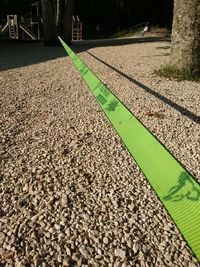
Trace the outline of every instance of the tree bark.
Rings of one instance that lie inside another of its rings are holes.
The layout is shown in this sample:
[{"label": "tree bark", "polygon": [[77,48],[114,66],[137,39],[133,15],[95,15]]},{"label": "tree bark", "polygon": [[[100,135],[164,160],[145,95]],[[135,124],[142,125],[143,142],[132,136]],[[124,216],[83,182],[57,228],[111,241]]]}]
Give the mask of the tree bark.
[{"label": "tree bark", "polygon": [[65,0],[65,4],[63,12],[63,38],[66,43],[70,44],[72,39],[72,20],[74,5],[74,0]]},{"label": "tree bark", "polygon": [[74,4],[74,0],[41,0],[42,10],[43,23],[44,37],[44,44],[47,45],[54,45],[58,44],[58,42],[56,34],[62,36],[65,41],[69,44],[71,43],[72,37],[72,20]]},{"label": "tree bark", "polygon": [[191,73],[195,75],[200,75],[200,0],[174,0],[174,15],[173,20],[172,39],[171,60],[170,64],[174,66],[179,69],[187,69]]},{"label": "tree bark", "polygon": [[56,7],[56,26],[55,24],[56,29],[56,33],[57,35],[61,35],[62,33],[62,0],[57,0]]},{"label": "tree bark", "polygon": [[53,7],[53,0],[41,0],[42,10],[43,24],[44,40],[44,44],[47,45],[54,45],[56,42],[55,25],[55,19]]}]

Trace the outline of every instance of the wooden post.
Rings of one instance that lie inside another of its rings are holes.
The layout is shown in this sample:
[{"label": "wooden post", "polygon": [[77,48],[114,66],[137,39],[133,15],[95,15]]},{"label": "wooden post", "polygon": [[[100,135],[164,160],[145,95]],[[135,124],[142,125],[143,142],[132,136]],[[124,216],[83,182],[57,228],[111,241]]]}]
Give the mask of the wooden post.
[{"label": "wooden post", "polygon": [[82,40],[82,23],[77,15],[74,17],[73,15],[72,28],[72,40]]},{"label": "wooden post", "polygon": [[18,23],[18,19],[17,15],[14,15],[14,20],[15,34],[15,38],[18,39],[19,37],[19,32]]}]

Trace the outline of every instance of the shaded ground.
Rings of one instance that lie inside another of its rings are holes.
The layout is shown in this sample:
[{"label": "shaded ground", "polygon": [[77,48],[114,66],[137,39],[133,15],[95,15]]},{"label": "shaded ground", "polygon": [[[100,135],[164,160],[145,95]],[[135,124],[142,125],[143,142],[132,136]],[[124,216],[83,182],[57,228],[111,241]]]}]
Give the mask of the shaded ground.
[{"label": "shaded ground", "polygon": [[[21,67],[34,64],[43,62],[66,56],[66,54],[62,47],[46,47],[42,45],[42,42],[27,41],[13,40],[8,41],[4,40],[0,40],[0,70],[5,70],[13,68]],[[135,37],[131,38],[123,38],[119,39],[113,38],[107,39],[93,40],[73,41],[75,51],[78,52],[85,51],[93,47],[104,46],[115,46],[131,44],[135,43],[152,42],[161,41],[165,41],[169,38],[161,37],[148,37],[142,38]]]}]

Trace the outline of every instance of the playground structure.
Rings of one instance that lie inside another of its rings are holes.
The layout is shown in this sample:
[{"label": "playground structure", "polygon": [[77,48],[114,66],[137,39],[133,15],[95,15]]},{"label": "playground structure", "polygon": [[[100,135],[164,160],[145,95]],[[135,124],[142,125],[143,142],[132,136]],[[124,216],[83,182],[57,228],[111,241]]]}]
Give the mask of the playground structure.
[{"label": "playground structure", "polygon": [[[1,28],[0,29],[0,35],[7,35],[8,38],[13,39],[25,40],[29,39],[36,40],[40,40],[43,38],[42,11],[40,2],[35,2],[30,5],[30,12],[23,16],[13,15],[7,15],[7,21],[5,25]],[[73,16],[72,23],[72,40],[82,40],[82,23],[77,15]]]},{"label": "playground structure", "polygon": [[82,23],[77,15],[75,16],[73,16],[72,25],[72,40],[82,40]]},{"label": "playground structure", "polygon": [[[6,25],[2,28],[1,33],[2,34],[6,33],[8,31],[10,40],[11,39],[28,39],[37,40],[39,36],[37,36],[30,30],[27,26],[24,21],[24,17],[20,17],[16,15],[7,15],[7,21]],[[37,34],[39,35],[39,33]]]},{"label": "playground structure", "polygon": [[8,32],[8,37],[11,39],[29,39],[36,40],[41,39],[42,34],[42,30],[41,7],[39,3],[40,2],[34,2],[34,3],[30,5],[30,13],[26,14],[25,16],[11,15],[7,15],[7,22],[5,26],[1,29],[0,34],[2,35]]},{"label": "playground structure", "polygon": [[[2,35],[8,32],[8,37],[11,39],[20,39],[24,40],[27,39],[38,40],[42,39],[43,35],[42,28],[42,21],[41,10],[39,4],[36,2],[31,5],[31,13],[25,16],[11,15],[7,15],[7,22],[5,26],[0,30],[0,34]],[[82,23],[77,15],[73,16],[72,25],[72,40],[82,40]]]}]

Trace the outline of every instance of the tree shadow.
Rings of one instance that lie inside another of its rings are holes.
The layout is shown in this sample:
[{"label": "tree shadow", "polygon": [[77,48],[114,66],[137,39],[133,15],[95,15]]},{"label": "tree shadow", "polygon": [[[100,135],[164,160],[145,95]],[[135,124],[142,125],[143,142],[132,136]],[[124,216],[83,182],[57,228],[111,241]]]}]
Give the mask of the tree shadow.
[{"label": "tree shadow", "polygon": [[100,39],[91,40],[75,41],[72,43],[77,46],[82,46],[82,47],[86,46],[91,47],[95,47],[116,46],[127,45],[135,43],[139,43],[156,42],[169,42],[171,38],[167,37],[153,37],[148,36],[144,37],[136,37],[118,38]]},{"label": "tree shadow", "polygon": [[87,51],[88,54],[97,60],[113,70],[127,79],[131,82],[135,84],[150,94],[154,96],[168,105],[173,108],[180,112],[180,113],[196,123],[200,124],[200,116],[198,116],[190,111],[174,102],[166,97],[155,91],[149,87],[143,84],[130,76],[126,74],[109,64],[97,57],[91,53]]},{"label": "tree shadow", "polygon": [[[67,55],[63,47],[46,47],[40,42],[9,42],[0,40],[0,71],[16,68],[23,67],[34,64],[51,60],[62,57],[66,57]],[[93,40],[83,41],[79,41],[73,42],[72,49],[77,53],[85,51],[93,57],[126,78],[133,83],[137,85],[149,93],[167,104],[178,111],[183,115],[187,117],[200,125],[200,117],[164,96],[156,92],[152,89],[141,83],[130,76],[126,74],[105,62],[94,55],[87,51],[88,50],[94,47],[97,47],[133,44],[133,43],[154,42],[164,42],[169,41],[169,38],[151,37],[147,37],[143,38],[133,38]]]},{"label": "tree shadow", "polygon": [[[54,46],[50,47],[44,46],[42,42],[31,41],[9,40],[4,40],[0,39],[0,71],[16,68],[23,67],[34,64],[51,60],[62,57],[66,57],[67,55],[65,51],[62,46]],[[169,40],[169,38],[151,37],[137,38],[132,38],[108,39],[89,40],[77,41],[73,41],[72,46],[73,50],[78,53],[89,49],[94,47],[115,46],[126,45],[135,43],[154,42],[160,42]]]},{"label": "tree shadow", "polygon": [[168,193],[163,199],[166,201],[170,201],[177,202],[183,200],[196,201],[200,200],[200,187],[198,183],[186,172],[182,172],[178,178],[177,184],[175,186],[171,187]]},{"label": "tree shadow", "polygon": [[0,71],[8,70],[9,69],[18,68],[51,60],[61,57],[65,57],[66,53],[62,47],[46,47],[40,42],[32,42],[28,41],[30,42],[0,42]]},{"label": "tree shadow", "polygon": [[163,50],[169,49],[172,47],[170,46],[159,46],[161,47],[156,47],[156,49],[165,49]]},{"label": "tree shadow", "polygon": [[142,57],[157,57],[170,56],[170,54],[168,53],[164,54],[160,54],[156,55],[144,56]]}]

